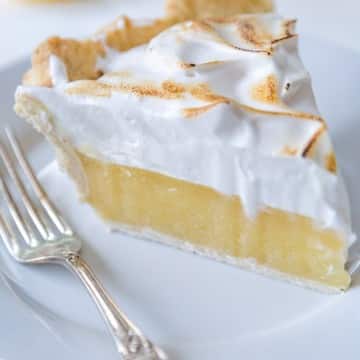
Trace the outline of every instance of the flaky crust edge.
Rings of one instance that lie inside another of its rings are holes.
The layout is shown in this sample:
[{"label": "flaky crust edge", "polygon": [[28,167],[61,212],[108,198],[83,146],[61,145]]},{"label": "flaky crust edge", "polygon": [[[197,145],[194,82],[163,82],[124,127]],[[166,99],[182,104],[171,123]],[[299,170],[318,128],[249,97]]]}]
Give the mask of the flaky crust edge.
[{"label": "flaky crust edge", "polygon": [[32,54],[31,69],[24,74],[22,83],[25,85],[53,87],[49,67],[49,60],[51,55],[58,57],[65,65],[69,82],[82,79],[94,80],[102,75],[101,71],[96,68],[97,59],[105,55],[105,48],[102,41],[96,39],[103,38],[107,46],[115,49],[124,51],[136,46],[147,43],[153,37],[174,23],[174,19],[163,19],[155,20],[148,25],[140,26],[134,24],[129,17],[122,17],[124,26],[121,28],[116,27],[116,22],[120,20],[119,18],[109,25],[98,32],[92,39],[80,40],[56,37],[51,37],[40,44]]},{"label": "flaky crust edge", "polygon": [[[55,55],[64,63],[69,81],[82,80],[94,80],[100,77],[103,73],[96,67],[97,59],[105,55],[105,45],[116,50],[123,51],[147,43],[155,36],[170,26],[182,21],[214,16],[228,16],[240,13],[268,12],[273,10],[273,0],[171,0],[166,0],[165,5],[166,17],[153,20],[153,21],[141,26],[127,16],[119,17],[99,31],[92,38],[80,40],[55,36],[49,38],[40,44],[32,54],[31,67],[24,75],[22,81],[23,85],[53,87],[49,65],[50,56]],[[120,20],[123,24],[122,28],[117,25]]]}]

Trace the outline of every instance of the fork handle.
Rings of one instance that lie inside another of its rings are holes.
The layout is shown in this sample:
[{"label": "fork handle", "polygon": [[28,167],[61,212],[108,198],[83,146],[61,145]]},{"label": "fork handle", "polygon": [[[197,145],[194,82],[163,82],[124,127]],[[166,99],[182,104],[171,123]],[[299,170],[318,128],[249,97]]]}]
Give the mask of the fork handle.
[{"label": "fork handle", "polygon": [[78,254],[71,253],[66,256],[66,264],[80,279],[87,289],[91,297],[94,301],[115,341],[118,350],[124,360],[159,360],[163,359],[157,348],[152,344],[116,305],[88,265]]}]

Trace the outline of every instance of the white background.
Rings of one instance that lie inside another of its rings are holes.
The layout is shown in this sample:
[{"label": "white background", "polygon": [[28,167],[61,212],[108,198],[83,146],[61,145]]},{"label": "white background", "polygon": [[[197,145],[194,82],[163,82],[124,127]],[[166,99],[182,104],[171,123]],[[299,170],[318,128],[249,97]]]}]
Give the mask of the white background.
[{"label": "white background", "polygon": [[[8,64],[21,57],[27,56],[40,41],[51,35],[74,36],[86,36],[118,15],[125,13],[137,17],[149,17],[158,16],[163,13],[163,0],[89,0],[67,1],[67,3],[53,5],[20,5],[14,0],[0,0],[0,66]],[[299,20],[299,32],[304,33],[309,33],[316,37],[333,41],[343,46],[360,52],[360,23],[359,19],[360,7],[360,0],[276,0],[278,11],[287,16],[296,16]]]}]

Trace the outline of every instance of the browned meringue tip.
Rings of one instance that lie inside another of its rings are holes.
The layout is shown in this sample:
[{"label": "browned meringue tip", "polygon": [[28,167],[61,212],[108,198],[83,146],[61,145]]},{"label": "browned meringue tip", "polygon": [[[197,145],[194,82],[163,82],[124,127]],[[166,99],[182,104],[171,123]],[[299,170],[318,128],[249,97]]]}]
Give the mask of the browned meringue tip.
[{"label": "browned meringue tip", "polygon": [[307,157],[311,156],[311,153],[312,151],[315,147],[316,142],[317,142],[325,130],[325,128],[326,127],[322,126],[315,132],[308,142],[308,143],[304,149],[302,155],[302,156]]},{"label": "browned meringue tip", "polygon": [[264,103],[275,104],[280,102],[279,96],[278,81],[275,75],[268,75],[263,81],[258,84],[255,85],[251,90],[251,95],[254,100]]}]

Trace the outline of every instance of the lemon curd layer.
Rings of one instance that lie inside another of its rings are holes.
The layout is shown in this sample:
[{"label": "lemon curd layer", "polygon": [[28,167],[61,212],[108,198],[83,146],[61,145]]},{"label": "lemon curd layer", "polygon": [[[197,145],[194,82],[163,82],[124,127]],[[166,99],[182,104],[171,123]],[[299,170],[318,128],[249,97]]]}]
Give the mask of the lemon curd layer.
[{"label": "lemon curd layer", "polygon": [[210,188],[137,168],[106,163],[78,153],[88,184],[88,193],[86,199],[101,215],[106,221],[132,227],[136,230],[151,229],[166,236],[187,242],[194,246],[215,251],[220,256],[228,256],[238,259],[253,259],[259,265],[306,280],[311,280],[329,287],[345,289],[349,286],[350,276],[344,269],[345,243],[337,232],[315,226],[312,220],[306,217],[271,208],[265,208],[253,219],[246,216],[239,197],[224,195]]}]

